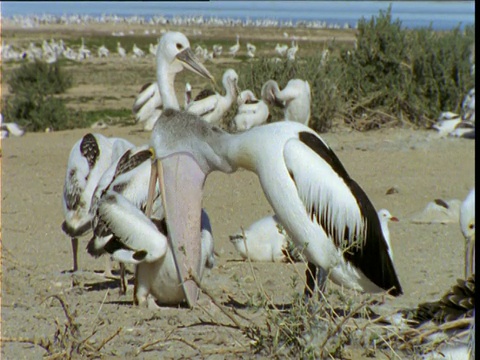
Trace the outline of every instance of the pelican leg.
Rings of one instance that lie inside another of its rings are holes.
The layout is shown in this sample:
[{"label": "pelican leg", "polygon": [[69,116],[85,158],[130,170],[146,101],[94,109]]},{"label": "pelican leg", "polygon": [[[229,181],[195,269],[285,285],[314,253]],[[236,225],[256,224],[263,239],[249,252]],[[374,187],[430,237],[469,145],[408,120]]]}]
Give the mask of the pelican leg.
[{"label": "pelican leg", "polygon": [[317,267],[314,263],[308,261],[306,272],[305,271],[306,277],[306,286],[304,290],[304,295],[305,301],[312,297],[315,293],[316,288],[316,284],[319,292],[325,292],[326,281],[328,277],[327,271],[321,267]]},{"label": "pelican leg", "polygon": [[120,295],[125,295],[127,291],[127,286],[126,271],[126,267],[124,263],[121,262],[119,263],[120,267]]},{"label": "pelican leg", "polygon": [[72,272],[76,272],[78,269],[78,238],[74,237],[71,238],[71,239],[73,258],[73,267]]},{"label": "pelican leg", "polygon": [[103,276],[108,279],[113,279],[115,278],[112,272],[112,261],[109,257],[105,257],[105,268]]}]

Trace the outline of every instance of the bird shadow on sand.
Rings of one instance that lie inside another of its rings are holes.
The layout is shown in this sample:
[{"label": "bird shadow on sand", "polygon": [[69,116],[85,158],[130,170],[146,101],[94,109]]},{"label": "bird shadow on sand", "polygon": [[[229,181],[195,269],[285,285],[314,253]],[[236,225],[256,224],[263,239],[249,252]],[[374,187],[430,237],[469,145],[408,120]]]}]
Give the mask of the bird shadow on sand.
[{"label": "bird shadow on sand", "polygon": [[[95,282],[85,283],[84,283],[83,287],[87,292],[96,291],[101,291],[109,289],[120,289],[121,283],[120,284],[120,279],[106,279],[104,280]],[[133,279],[129,279],[128,282],[129,285],[133,285],[134,281]]]}]

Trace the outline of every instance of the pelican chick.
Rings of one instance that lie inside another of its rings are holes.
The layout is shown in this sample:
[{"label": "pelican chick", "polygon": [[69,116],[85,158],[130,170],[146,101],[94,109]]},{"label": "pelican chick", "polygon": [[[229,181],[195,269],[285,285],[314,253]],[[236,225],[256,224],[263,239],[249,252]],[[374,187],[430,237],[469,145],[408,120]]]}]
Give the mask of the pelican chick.
[{"label": "pelican chick", "polygon": [[81,139],[75,143],[71,150],[68,160],[62,200],[62,205],[65,219],[61,226],[63,231],[71,237],[73,257],[73,272],[78,271],[78,262],[77,258],[78,248],[78,237],[85,235],[91,230],[91,223],[92,217],[90,213],[90,207],[93,194],[103,173],[115,159],[119,157],[125,150],[134,145],[123,139],[117,138],[108,138],[100,134],[94,133],[88,133]]},{"label": "pelican chick", "polygon": [[224,72],[222,82],[226,92],[225,97],[215,92],[208,96],[201,98],[197,97],[194,101],[190,102],[186,108],[188,112],[201,116],[206,122],[216,124],[221,121],[225,113],[229,110],[237,96],[238,92],[238,74],[232,69],[228,69]]},{"label": "pelican chick", "polygon": [[238,107],[237,113],[233,120],[234,125],[235,124],[237,131],[242,131],[250,129],[251,127],[260,125],[265,123],[269,115],[269,111],[268,106],[263,100],[258,100],[255,96],[252,91],[248,90],[243,90],[240,94],[237,99],[237,103]]},{"label": "pelican chick", "polygon": [[291,79],[283,90],[280,90],[277,82],[273,80],[269,80],[262,86],[261,97],[267,104],[279,106],[284,108],[284,120],[299,122],[307,126],[310,118],[310,114],[311,94],[310,87],[308,82],[300,79]]}]

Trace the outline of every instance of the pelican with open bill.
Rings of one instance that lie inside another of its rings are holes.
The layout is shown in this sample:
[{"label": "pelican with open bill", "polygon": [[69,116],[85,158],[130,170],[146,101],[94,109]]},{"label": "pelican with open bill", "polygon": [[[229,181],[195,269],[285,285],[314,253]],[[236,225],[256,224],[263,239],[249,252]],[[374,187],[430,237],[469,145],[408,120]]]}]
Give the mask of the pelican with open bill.
[{"label": "pelican with open bill", "polygon": [[325,271],[331,280],[342,286],[365,292],[387,292],[396,297],[403,293],[375,208],[359,185],[352,179],[331,149],[313,130],[302,124],[290,121],[277,122],[254,128],[238,134],[230,134],[188,112],[166,109],[153,127],[151,142],[155,154],[150,188],[154,190],[157,178],[159,179],[170,244],[188,305],[192,308],[196,303],[199,290],[191,275],[198,277],[201,254],[201,205],[205,178],[213,171],[231,173],[242,168],[256,173],[267,199],[287,232],[298,247],[303,248],[309,262]]},{"label": "pelican with open bill", "polygon": [[[155,154],[153,159],[149,191],[149,201],[147,205],[147,215],[152,207],[153,192],[158,178],[166,220],[168,232],[168,241],[173,253],[179,279],[184,291],[187,303],[191,308],[195,305],[199,294],[197,286],[191,275],[200,280],[202,254],[201,253],[201,209],[196,205],[202,203],[204,181],[206,176],[191,155],[187,153],[175,153],[170,155]],[[185,226],[183,222],[187,222],[191,226]]]}]

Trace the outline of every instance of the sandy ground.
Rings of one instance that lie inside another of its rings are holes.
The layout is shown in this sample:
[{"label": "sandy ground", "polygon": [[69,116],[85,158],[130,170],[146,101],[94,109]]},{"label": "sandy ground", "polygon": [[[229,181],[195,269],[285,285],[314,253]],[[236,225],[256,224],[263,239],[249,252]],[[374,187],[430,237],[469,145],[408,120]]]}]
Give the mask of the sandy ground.
[{"label": "sandy ground", "polygon": [[[91,258],[84,250],[89,236],[81,239],[79,262],[81,271],[76,276],[64,272],[72,267],[70,239],[59,229],[63,219],[61,199],[67,161],[70,149],[89,129],[47,133],[29,133],[20,138],[10,138],[2,141],[2,209],[2,338],[16,341],[2,343],[2,359],[40,358],[48,353],[40,346],[20,342],[21,338],[60,338],[67,320],[59,300],[50,296],[60,294],[78,327],[78,339],[89,339],[83,344],[97,350],[97,357],[112,358],[131,358],[138,353],[138,359],[169,358],[250,358],[254,356],[248,338],[202,294],[199,307],[192,310],[171,308],[152,310],[133,306],[131,286],[125,296],[119,296],[118,282],[106,280],[98,274],[104,267],[104,260]],[[397,270],[405,294],[397,299],[387,299],[386,306],[390,308],[410,307],[422,301],[438,298],[463,274],[463,240],[458,223],[443,224],[413,224],[408,219],[434,199],[464,199],[474,184],[474,141],[461,139],[438,139],[433,132],[407,129],[387,129],[361,134],[337,126],[334,132],[322,135],[334,150],[350,174],[363,188],[377,209],[386,208],[401,221],[389,226]],[[215,172],[207,179],[204,202],[212,222],[218,264],[204,278],[204,286],[221,304],[231,297],[240,302],[246,302],[259,292],[249,264],[241,261],[228,239],[229,235],[272,212],[253,173],[241,170],[231,176]],[[253,268],[267,295],[276,303],[288,303],[302,287],[301,279],[295,288],[290,279],[304,273],[304,265],[254,263]],[[136,144],[148,143],[149,133],[138,132],[139,126],[113,127],[100,131],[103,135],[124,137]],[[254,308],[237,309],[247,320],[235,315],[243,325],[255,324],[265,326],[265,312]],[[345,357],[353,359],[362,359],[362,350],[346,348]],[[398,193],[385,195],[390,187],[398,188]],[[156,344],[141,350],[143,345],[157,340]],[[377,350],[377,358],[386,358]]]},{"label": "sandy ground", "polygon": [[[103,269],[104,261],[91,258],[84,250],[80,252],[81,273],[73,277],[78,286],[72,288],[72,275],[61,273],[72,266],[70,240],[59,230],[62,220],[61,195],[69,149],[87,130],[73,131],[29,135],[4,140],[2,146],[3,173],[2,184],[2,337],[54,337],[55,320],[62,324],[66,321],[59,303],[56,299],[45,300],[48,296],[62,293],[79,326],[80,333],[85,336],[98,329],[91,341],[97,345],[121,328],[120,334],[106,344],[102,351],[109,356],[134,353],[145,343],[159,339],[160,343],[149,352],[141,353],[140,358],[203,356],[209,352],[220,352],[220,357],[250,356],[248,341],[239,330],[213,325],[194,326],[202,320],[230,324],[229,320],[218,311],[211,310],[210,315],[202,310],[168,309],[157,311],[132,306],[132,288],[122,297],[118,295],[118,283],[105,280],[96,273]],[[432,132],[396,129],[365,133],[342,131],[324,135],[350,173],[362,186],[377,208],[385,207],[402,220],[390,228],[397,269],[405,294],[400,298],[386,301],[389,305],[400,308],[438,297],[463,273],[463,241],[458,224],[416,225],[407,220],[434,198],[463,199],[474,184],[474,141],[459,139],[435,139]],[[272,212],[263,195],[256,176],[245,170],[229,176],[216,172],[207,179],[204,202],[212,220],[218,264],[204,279],[205,286],[219,301],[226,301],[228,295],[243,303],[257,291],[248,263],[231,261],[239,258],[228,240],[228,235]],[[288,302],[301,287],[292,290],[290,277],[296,275],[293,264],[256,264],[254,268],[268,295],[277,303]],[[46,354],[40,347],[16,343],[5,343],[1,351],[5,359],[34,358]],[[133,133],[134,127],[104,129],[104,135],[125,137],[137,144],[148,142],[148,133]],[[244,310],[247,317],[261,322],[261,315],[252,310]],[[197,344],[198,350],[172,339],[184,338]],[[399,190],[398,194],[386,195],[386,190],[393,186]],[[86,244],[86,237],[81,243],[81,250]],[[303,274],[302,265],[297,265]]]}]

